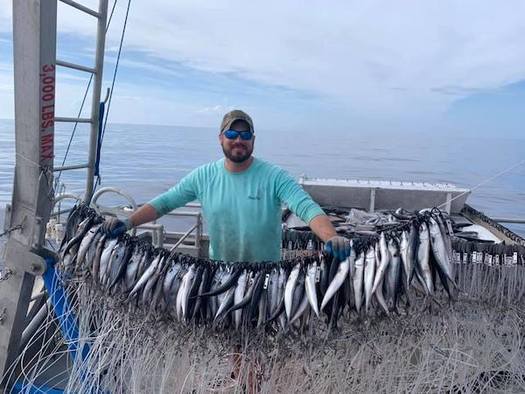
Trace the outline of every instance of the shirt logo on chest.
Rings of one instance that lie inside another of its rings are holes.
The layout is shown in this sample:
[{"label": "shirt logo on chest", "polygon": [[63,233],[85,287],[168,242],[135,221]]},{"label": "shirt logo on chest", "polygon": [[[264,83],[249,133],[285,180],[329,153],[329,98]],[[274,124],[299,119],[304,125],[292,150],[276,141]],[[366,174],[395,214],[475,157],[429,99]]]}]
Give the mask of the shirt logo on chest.
[{"label": "shirt logo on chest", "polygon": [[253,193],[249,195],[248,194],[248,198],[252,200],[261,200],[262,196],[262,193],[260,189],[258,188],[256,192],[257,193]]}]

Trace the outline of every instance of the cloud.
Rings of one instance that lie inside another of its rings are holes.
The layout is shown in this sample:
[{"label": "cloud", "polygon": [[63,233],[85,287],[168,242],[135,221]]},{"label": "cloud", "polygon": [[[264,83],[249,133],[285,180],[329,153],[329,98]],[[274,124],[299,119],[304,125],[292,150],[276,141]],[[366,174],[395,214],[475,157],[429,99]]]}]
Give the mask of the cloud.
[{"label": "cloud", "polygon": [[205,107],[197,110],[196,112],[199,113],[218,113],[222,114],[231,109],[229,108],[227,108],[222,105],[215,105],[211,107]]},{"label": "cloud", "polygon": [[[525,33],[525,3],[517,0],[503,2],[455,1],[451,0],[418,2],[356,1],[305,2],[294,0],[285,2],[273,0],[261,2],[227,1],[218,3],[199,0],[159,0],[152,2],[134,1],[131,8],[121,65],[137,69],[137,81],[143,76],[160,78],[180,77],[180,69],[169,64],[176,64],[211,76],[236,78],[257,84],[255,90],[267,87],[278,87],[305,94],[367,116],[431,116],[444,111],[454,102],[475,92],[493,89],[525,79],[525,45],[521,44]],[[94,20],[62,4],[59,8],[60,33],[81,39],[83,51],[87,48],[84,43],[95,39]],[[108,36],[107,47],[114,58],[127,2],[119,2]],[[0,10],[0,30],[8,31],[10,4]],[[196,104],[193,109],[214,107],[212,103]],[[160,97],[169,97],[166,90]]]}]

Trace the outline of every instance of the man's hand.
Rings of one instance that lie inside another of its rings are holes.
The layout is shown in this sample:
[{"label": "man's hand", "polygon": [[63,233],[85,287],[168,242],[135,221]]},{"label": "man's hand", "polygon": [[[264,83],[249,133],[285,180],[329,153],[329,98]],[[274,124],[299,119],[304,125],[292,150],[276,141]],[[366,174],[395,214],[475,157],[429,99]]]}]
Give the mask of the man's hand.
[{"label": "man's hand", "polygon": [[351,249],[351,244],[349,239],[342,236],[336,236],[338,235],[332,237],[326,242],[325,247],[325,251],[331,254],[335,257],[340,261],[344,260],[350,255]]},{"label": "man's hand", "polygon": [[115,238],[128,231],[132,227],[128,219],[121,220],[112,217],[105,220],[105,221],[102,225],[102,231],[110,238]]}]

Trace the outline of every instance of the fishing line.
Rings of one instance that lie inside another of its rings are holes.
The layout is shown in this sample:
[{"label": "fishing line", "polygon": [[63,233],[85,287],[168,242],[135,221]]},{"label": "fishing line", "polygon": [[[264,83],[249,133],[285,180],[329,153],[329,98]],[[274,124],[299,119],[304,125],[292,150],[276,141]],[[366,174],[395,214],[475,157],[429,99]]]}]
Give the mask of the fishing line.
[{"label": "fishing line", "polygon": [[470,193],[493,180],[501,176],[517,167],[518,167],[525,163],[525,160],[523,160],[519,162],[504,170],[485,180],[481,182],[469,190],[465,192],[463,192],[453,198],[442,204],[436,207],[440,209],[446,206],[453,201],[465,195]]}]

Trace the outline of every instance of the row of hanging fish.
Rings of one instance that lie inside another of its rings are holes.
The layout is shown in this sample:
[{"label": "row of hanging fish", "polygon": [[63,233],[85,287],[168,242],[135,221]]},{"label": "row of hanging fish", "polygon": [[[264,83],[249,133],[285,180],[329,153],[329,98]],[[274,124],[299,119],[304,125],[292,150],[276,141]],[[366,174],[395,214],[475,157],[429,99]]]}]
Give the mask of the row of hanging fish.
[{"label": "row of hanging fish", "polygon": [[[292,326],[303,326],[316,318],[322,318],[333,327],[345,312],[364,316],[372,314],[389,314],[410,307],[411,301],[432,298],[441,287],[452,297],[452,288],[456,287],[451,262],[451,242],[439,211],[435,210],[418,214],[416,219],[398,228],[382,232],[378,235],[352,238],[351,256],[341,262],[323,253],[281,262],[245,263],[228,263],[196,258],[154,247],[148,242],[126,235],[110,240],[102,230],[103,218],[84,205],[77,205],[69,214],[64,237],[59,249],[60,261],[59,267],[65,279],[81,278],[107,294],[132,305],[184,323],[208,324],[218,328],[232,327],[239,329],[270,326],[283,329]],[[409,293],[421,295],[409,298]]]}]

